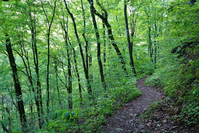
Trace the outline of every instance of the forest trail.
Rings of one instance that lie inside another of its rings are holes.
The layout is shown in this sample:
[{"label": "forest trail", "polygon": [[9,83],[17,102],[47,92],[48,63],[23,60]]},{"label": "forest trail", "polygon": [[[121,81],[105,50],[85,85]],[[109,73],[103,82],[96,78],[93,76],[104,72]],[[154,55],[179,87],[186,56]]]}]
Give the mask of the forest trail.
[{"label": "forest trail", "polygon": [[[139,80],[136,84],[137,88],[141,90],[143,94],[139,97],[127,103],[115,112],[116,113],[107,119],[107,123],[103,125],[101,129],[103,133],[165,133],[163,132],[172,133],[199,133],[199,125],[197,125],[189,126],[184,123],[182,123],[176,119],[170,119],[170,116],[174,116],[179,110],[169,102],[165,102],[166,97],[162,89],[160,89],[153,87],[149,87],[145,86],[144,82],[149,77],[145,77],[145,78]],[[146,110],[148,106],[150,106],[153,102],[157,101],[161,101],[159,100],[164,100],[161,102],[159,102],[157,108],[153,110],[150,114],[153,117],[145,119],[145,121],[143,121],[140,117]],[[170,110],[170,112],[167,111]]]},{"label": "forest trail", "polygon": [[161,91],[156,88],[152,87],[146,87],[144,83],[147,77],[144,78],[139,80],[138,81],[136,84],[137,87],[141,90],[143,94],[139,97],[138,98],[133,100],[126,104],[121,108],[116,111],[115,114],[108,118],[107,123],[108,124],[103,125],[101,129],[104,133],[125,133],[142,132],[142,129],[144,133],[145,132],[144,127],[144,125],[142,121],[139,117],[139,115],[143,113],[147,108],[150,105],[154,102],[157,101],[161,100],[161,95],[162,95]]}]

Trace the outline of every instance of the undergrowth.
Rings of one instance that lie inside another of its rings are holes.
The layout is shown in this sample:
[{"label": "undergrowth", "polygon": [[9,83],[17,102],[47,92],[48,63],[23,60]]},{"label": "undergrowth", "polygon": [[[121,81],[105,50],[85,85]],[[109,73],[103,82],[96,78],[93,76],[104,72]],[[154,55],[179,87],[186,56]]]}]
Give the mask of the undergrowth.
[{"label": "undergrowth", "polygon": [[[199,124],[199,60],[198,55],[196,55],[192,54],[192,58],[187,59],[189,58],[187,56],[183,58],[177,59],[172,63],[172,61],[166,63],[167,65],[156,70],[154,74],[145,81],[146,86],[157,86],[163,89],[165,93],[172,102],[177,109],[178,107],[179,113],[172,117],[188,125],[190,125]],[[198,51],[198,49],[196,46],[196,51]],[[149,110],[153,110],[151,107]]]},{"label": "undergrowth", "polygon": [[[60,132],[60,133],[65,132],[94,132],[98,130],[100,130],[100,125],[101,125],[106,122],[105,121],[107,116],[109,116],[117,109],[125,103],[132,99],[133,99],[141,95],[141,91],[139,90],[135,87],[136,79],[134,78],[132,79],[123,79],[122,83],[121,81],[115,82],[114,87],[108,89],[104,94],[97,97],[95,99],[90,105],[86,105],[84,104],[71,110],[57,110],[53,115],[53,119],[48,122],[44,127],[42,132],[52,132],[50,133],[57,132],[55,133]],[[88,101],[84,102],[88,104]]]}]

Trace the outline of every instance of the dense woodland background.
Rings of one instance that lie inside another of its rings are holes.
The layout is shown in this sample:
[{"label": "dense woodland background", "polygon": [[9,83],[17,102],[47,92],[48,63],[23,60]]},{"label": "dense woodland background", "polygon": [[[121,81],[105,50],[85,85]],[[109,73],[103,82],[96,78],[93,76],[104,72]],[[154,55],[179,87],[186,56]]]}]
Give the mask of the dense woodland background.
[{"label": "dense woodland background", "polygon": [[101,124],[105,121],[105,117],[111,114],[116,109],[124,103],[142,94],[141,91],[137,89],[135,85],[137,80],[146,76],[153,74],[146,82],[147,85],[156,86],[163,88],[169,99],[176,98],[175,102],[176,106],[180,106],[180,112],[176,117],[181,121],[190,125],[199,123],[199,57],[199,3],[195,0],[188,1],[186,0],[8,0],[0,0],[0,104],[0,119],[2,131],[11,132],[62,132],[95,131],[99,129]]}]

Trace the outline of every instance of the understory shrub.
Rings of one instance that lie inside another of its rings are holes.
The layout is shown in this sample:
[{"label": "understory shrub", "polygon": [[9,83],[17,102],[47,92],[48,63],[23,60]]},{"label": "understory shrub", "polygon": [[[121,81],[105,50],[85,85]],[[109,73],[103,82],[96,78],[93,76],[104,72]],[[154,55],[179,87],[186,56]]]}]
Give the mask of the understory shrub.
[{"label": "understory shrub", "polygon": [[167,65],[156,70],[154,74],[146,80],[145,84],[148,86],[155,86],[162,87],[166,95],[172,99],[173,99],[174,104],[180,108],[181,108],[181,110],[180,114],[175,116],[175,117],[189,125],[194,124],[199,124],[199,94],[199,58],[194,56],[194,58],[187,60],[186,56],[185,58],[176,59],[175,63],[168,63],[167,61]]},{"label": "understory shrub", "polygon": [[[79,132],[83,131],[86,132],[94,132],[98,130],[100,130],[100,125],[106,121],[106,117],[109,116],[117,109],[122,105],[130,100],[135,98],[141,95],[141,91],[135,87],[136,82],[136,78],[123,78],[123,80],[115,82],[114,87],[106,89],[108,90],[106,91],[102,91],[100,92],[104,94],[100,94],[97,98],[96,96],[95,99],[91,104],[92,105],[84,105],[77,107],[72,110],[57,110],[53,115],[53,119],[50,120],[45,126],[45,130],[44,132]],[[88,101],[85,102],[88,103]]]}]

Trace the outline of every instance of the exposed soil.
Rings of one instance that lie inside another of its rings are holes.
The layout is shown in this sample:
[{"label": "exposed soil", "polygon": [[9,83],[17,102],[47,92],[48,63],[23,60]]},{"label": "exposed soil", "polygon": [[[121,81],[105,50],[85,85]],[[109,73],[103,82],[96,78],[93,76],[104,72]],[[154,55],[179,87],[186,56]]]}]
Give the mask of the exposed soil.
[{"label": "exposed soil", "polygon": [[151,116],[154,116],[143,121],[140,117],[153,102],[158,101],[165,99],[166,96],[164,94],[162,90],[154,87],[148,87],[144,85],[144,81],[145,81],[147,77],[142,79],[141,79],[137,82],[136,86],[141,90],[143,94],[139,97],[138,98],[133,100],[126,104],[115,112],[116,113],[107,119],[107,123],[102,126],[101,130],[105,133],[138,133],[136,132],[143,133],[145,132],[150,133],[164,133],[162,132],[169,133],[199,133],[199,127],[197,126],[192,127],[188,127],[181,123],[174,120],[171,120],[169,114],[166,113],[168,107],[173,109],[173,113],[178,113],[178,110],[170,106],[173,106],[171,105],[166,105],[170,103],[162,102],[157,105],[161,107],[151,112]]}]

